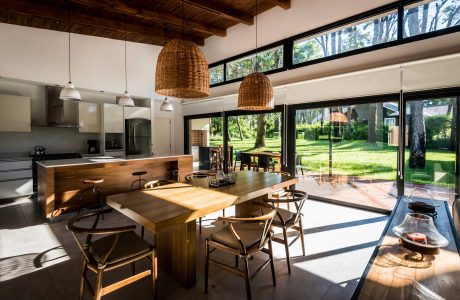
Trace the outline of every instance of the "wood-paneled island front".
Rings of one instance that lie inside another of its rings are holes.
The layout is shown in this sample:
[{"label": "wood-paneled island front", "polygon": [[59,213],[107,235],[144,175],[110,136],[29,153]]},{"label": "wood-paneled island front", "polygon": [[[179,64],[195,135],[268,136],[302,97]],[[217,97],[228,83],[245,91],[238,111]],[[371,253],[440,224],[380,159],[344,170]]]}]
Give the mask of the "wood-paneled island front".
[{"label": "wood-paneled island front", "polygon": [[[149,172],[143,177],[149,180],[158,179],[172,179],[172,171],[177,170],[179,175],[179,179],[183,180],[185,176],[193,172],[192,155],[178,155],[174,156],[114,159],[95,158],[41,161],[37,163],[38,185],[38,198],[39,202],[43,208],[45,216],[49,219],[62,214],[66,212],[78,209],[79,203],[79,191],[89,186],[82,183],[84,179],[101,178],[105,180],[100,185],[104,201],[106,196],[127,192],[131,190],[131,183],[138,178],[131,174],[137,171],[145,171]],[[86,201],[96,201],[96,199],[87,198]]]}]

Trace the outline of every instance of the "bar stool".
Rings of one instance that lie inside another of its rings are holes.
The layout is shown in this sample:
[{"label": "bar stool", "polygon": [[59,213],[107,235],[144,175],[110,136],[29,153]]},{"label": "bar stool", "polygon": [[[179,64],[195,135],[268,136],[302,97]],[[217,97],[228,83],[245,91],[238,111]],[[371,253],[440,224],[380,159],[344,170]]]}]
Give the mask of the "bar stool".
[{"label": "bar stool", "polygon": [[137,182],[138,184],[138,189],[140,190],[143,185],[145,185],[146,182],[147,184],[147,180],[141,177],[149,172],[145,171],[138,171],[131,174],[134,176],[138,176],[138,179],[134,180],[131,185],[131,191],[134,190],[134,187]]},{"label": "bar stool", "polygon": [[[83,205],[83,198],[84,194],[91,191],[92,194],[96,194],[97,195],[98,203],[98,210],[101,211],[103,207],[102,193],[98,185],[104,182],[104,178],[90,178],[92,179],[87,179],[83,180],[83,184],[88,185],[92,185],[80,191],[79,198],[79,207],[77,215],[78,217],[79,215]],[[102,218],[104,217],[102,213]]]}]

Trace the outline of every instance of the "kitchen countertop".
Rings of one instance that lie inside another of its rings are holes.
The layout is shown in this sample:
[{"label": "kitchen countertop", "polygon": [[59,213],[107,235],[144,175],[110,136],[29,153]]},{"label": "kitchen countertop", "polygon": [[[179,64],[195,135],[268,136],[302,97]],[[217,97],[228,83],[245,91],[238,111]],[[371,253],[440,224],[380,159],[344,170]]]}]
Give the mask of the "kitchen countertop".
[{"label": "kitchen countertop", "polygon": [[192,156],[190,155],[177,154],[179,155],[129,155],[122,158],[119,158],[107,156],[103,156],[83,158],[70,159],[50,160],[45,160],[37,162],[39,164],[47,168],[61,167],[70,166],[80,165],[95,164],[106,163],[127,161],[142,160],[151,159],[172,157],[185,156]]},{"label": "kitchen countertop", "polygon": [[29,153],[27,152],[3,152],[5,153],[0,153],[0,161],[19,161],[30,160],[32,159]]}]

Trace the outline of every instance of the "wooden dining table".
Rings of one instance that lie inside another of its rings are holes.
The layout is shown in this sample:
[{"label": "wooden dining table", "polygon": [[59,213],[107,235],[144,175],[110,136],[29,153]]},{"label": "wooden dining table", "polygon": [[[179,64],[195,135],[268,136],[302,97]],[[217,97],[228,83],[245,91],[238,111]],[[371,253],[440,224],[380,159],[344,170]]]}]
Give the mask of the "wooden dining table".
[{"label": "wooden dining table", "polygon": [[209,188],[197,187],[183,183],[175,183],[154,188],[107,196],[107,204],[129,218],[155,233],[157,254],[159,265],[187,288],[194,286],[196,282],[196,224],[195,220],[206,215],[234,205],[236,216],[247,216],[257,208],[253,206],[251,200],[265,198],[272,192],[294,184],[298,182],[298,178],[282,175],[249,171],[241,171],[235,184],[216,188]]},{"label": "wooden dining table", "polygon": [[277,162],[275,170],[278,171],[282,170],[281,169],[281,153],[275,152],[252,151],[251,151],[246,151],[248,152],[241,152],[241,154],[245,154],[251,156],[251,159],[253,162],[255,157],[256,158],[264,157],[272,159],[272,160]]}]

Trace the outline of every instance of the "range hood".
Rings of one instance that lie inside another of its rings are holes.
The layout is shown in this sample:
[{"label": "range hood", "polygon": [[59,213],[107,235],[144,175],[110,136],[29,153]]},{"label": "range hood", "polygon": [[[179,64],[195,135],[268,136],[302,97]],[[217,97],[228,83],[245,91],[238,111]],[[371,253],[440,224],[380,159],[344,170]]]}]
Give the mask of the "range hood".
[{"label": "range hood", "polygon": [[69,101],[64,101],[59,98],[62,87],[46,86],[45,90],[46,100],[45,98],[46,106],[46,124],[35,124],[32,126],[39,127],[46,127],[69,128],[79,128],[77,118],[77,114],[78,106],[77,102]]}]

